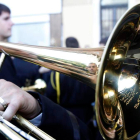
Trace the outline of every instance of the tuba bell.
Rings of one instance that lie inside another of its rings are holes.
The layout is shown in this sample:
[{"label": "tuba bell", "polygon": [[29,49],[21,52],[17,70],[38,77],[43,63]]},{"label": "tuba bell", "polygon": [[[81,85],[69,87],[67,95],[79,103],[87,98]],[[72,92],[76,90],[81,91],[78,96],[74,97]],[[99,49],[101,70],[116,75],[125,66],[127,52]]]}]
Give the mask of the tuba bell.
[{"label": "tuba bell", "polygon": [[140,114],[140,3],[126,12],[116,25],[114,29],[107,42],[105,50],[102,59],[98,76],[96,88],[96,117],[99,129],[104,139],[121,140],[132,139],[136,137],[140,130],[140,120],[139,122]]}]

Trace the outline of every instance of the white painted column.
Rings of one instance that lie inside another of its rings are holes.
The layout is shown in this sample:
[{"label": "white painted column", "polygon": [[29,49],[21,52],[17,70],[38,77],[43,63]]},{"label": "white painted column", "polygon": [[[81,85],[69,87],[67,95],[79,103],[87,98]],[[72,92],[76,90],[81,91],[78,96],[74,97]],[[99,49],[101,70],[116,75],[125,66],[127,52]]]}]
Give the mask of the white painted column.
[{"label": "white painted column", "polygon": [[92,46],[93,48],[98,47],[99,47],[100,35],[100,0],[93,0],[93,37],[92,35],[93,39],[92,43],[93,45]]}]

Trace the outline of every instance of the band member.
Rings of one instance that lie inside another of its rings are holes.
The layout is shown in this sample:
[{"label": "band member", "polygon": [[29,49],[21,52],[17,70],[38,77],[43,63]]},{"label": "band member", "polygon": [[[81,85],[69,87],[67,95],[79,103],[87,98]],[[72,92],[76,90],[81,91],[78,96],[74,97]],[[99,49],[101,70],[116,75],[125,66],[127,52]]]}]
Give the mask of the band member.
[{"label": "band member", "polygon": [[[95,100],[95,90],[86,85],[82,83],[77,80],[65,75],[58,72],[53,71],[49,71],[44,74],[43,73],[44,79],[47,83],[47,88],[45,94],[47,97],[56,103],[60,105],[66,109],[70,111],[79,118],[86,123],[88,123],[93,116],[94,112],[93,113],[93,108],[91,105]],[[65,43],[67,48],[79,48],[79,44],[78,40],[74,37],[69,37],[67,38]]]},{"label": "band member", "polygon": [[94,111],[93,113],[93,108],[91,105],[95,100],[95,90],[86,85],[82,83],[77,80],[65,75],[58,72],[52,71],[51,70],[50,78],[50,82],[48,83],[45,95],[50,99],[56,103],[60,105],[73,113],[83,121],[87,123],[89,122],[89,120],[93,117]]},{"label": "band member", "polygon": [[96,75],[98,70],[98,68],[96,64],[94,63],[90,63],[88,67],[87,68],[87,69],[91,74]]},{"label": "band member", "polygon": [[[13,63],[12,60],[9,56],[6,56],[5,61],[3,64],[3,65],[0,72],[0,77],[1,79],[5,79],[13,82],[19,86],[29,86],[34,84],[35,79],[39,78],[39,71],[38,73],[39,66],[32,64],[28,62],[26,62],[17,58],[13,59]],[[12,25],[13,27],[13,22],[11,20],[10,15],[11,11],[10,10],[6,5],[0,4],[0,41],[8,41],[8,39],[11,35]]]},{"label": "band member", "polygon": [[[11,32],[13,24],[12,20],[11,22],[10,13],[11,13],[9,8],[6,6],[2,4],[0,4],[0,41],[7,41],[7,39],[11,36]],[[19,82],[18,78],[16,74],[16,71],[14,67],[13,63],[10,57],[8,56],[7,55],[3,63],[3,64],[0,69],[0,78],[3,79],[7,79],[5,80],[10,81],[14,83],[19,86],[21,86],[20,81]]]}]

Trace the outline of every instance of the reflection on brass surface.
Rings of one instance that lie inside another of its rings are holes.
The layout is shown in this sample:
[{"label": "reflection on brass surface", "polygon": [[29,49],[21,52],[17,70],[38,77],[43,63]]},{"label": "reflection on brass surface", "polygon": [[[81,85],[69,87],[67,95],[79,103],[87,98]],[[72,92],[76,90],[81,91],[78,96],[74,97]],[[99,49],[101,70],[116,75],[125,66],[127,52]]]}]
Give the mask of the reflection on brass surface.
[{"label": "reflection on brass surface", "polygon": [[36,79],[35,82],[35,84],[30,86],[22,87],[23,90],[28,91],[35,91],[41,93],[39,94],[44,94],[45,92],[45,88],[46,90],[47,86],[46,82],[42,79]]},{"label": "reflection on brass surface", "polygon": [[98,76],[96,88],[96,116],[98,125],[101,133],[104,139],[112,139],[116,140],[129,139],[133,139],[140,131],[140,3],[126,12],[124,16],[120,20],[117,24],[108,41],[101,62],[101,66],[98,72]]},{"label": "reflection on brass surface", "polygon": [[87,84],[93,88],[95,88],[96,81],[98,70],[100,63],[101,57],[98,55],[102,53],[104,49],[104,48],[83,49],[79,48],[71,48],[53,47],[33,46],[17,44],[15,44],[4,42],[0,42],[0,51],[6,54],[8,54],[12,56],[20,58],[29,62],[31,62],[47,68],[52,69],[70,76],[74,77],[83,82]]}]

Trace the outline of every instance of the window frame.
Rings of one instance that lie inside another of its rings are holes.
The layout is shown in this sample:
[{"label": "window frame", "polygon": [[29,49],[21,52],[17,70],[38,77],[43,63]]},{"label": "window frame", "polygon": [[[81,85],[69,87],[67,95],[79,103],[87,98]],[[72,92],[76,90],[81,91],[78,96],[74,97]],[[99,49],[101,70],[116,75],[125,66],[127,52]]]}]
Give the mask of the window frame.
[{"label": "window frame", "polygon": [[115,26],[116,22],[114,21],[117,21],[117,17],[116,12],[118,8],[124,8],[128,9],[128,3],[124,4],[117,4],[105,5],[101,5],[101,0],[100,1],[100,40],[105,39],[103,38],[102,37],[103,30],[102,21],[102,10],[105,9],[112,9],[113,11],[113,19],[112,17],[113,21],[112,20],[113,24],[113,28]]}]

